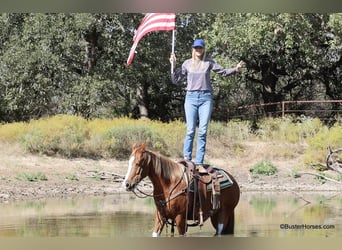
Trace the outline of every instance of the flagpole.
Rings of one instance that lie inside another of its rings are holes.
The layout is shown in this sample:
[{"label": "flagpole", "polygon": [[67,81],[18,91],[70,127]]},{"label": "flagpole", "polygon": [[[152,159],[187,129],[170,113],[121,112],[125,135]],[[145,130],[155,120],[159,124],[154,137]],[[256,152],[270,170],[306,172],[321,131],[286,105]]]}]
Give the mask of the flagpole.
[{"label": "flagpole", "polygon": [[[174,49],[175,47],[175,29],[173,29],[172,32],[172,47],[171,54],[173,55],[175,51]],[[171,60],[171,74],[175,73],[174,72],[174,62],[175,61]]]}]

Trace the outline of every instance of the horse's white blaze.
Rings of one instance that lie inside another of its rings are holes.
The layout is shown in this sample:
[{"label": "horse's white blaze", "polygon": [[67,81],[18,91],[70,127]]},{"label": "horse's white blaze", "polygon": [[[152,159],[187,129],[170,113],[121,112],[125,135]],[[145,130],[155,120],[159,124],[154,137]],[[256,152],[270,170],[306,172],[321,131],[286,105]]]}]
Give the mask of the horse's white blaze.
[{"label": "horse's white blaze", "polygon": [[122,187],[125,187],[126,186],[126,182],[131,171],[133,166],[134,159],[135,159],[133,155],[132,157],[130,157],[128,165],[128,170],[125,176],[124,180],[122,184]]}]

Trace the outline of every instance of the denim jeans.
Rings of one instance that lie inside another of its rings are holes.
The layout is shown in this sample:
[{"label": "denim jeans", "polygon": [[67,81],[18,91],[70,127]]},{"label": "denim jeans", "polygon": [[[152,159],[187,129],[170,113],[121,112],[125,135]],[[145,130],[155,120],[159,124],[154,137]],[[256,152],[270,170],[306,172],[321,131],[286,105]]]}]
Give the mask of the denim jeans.
[{"label": "denim jeans", "polygon": [[185,108],[186,124],[187,127],[183,150],[184,156],[187,160],[192,160],[192,155],[193,143],[195,135],[196,130],[197,120],[199,121],[198,130],[197,146],[196,153],[196,157],[195,164],[203,164],[206,146],[206,138],[208,126],[210,119],[212,111],[213,104],[212,93],[209,91],[187,91],[184,107]]}]

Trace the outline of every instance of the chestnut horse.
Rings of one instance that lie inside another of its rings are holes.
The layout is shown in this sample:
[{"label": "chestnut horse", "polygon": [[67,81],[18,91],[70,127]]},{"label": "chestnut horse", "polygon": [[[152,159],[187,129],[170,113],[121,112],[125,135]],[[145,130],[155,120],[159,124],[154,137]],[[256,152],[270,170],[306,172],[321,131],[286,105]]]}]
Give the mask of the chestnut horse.
[{"label": "chestnut horse", "polygon": [[[234,210],[239,200],[240,194],[240,190],[238,185],[234,178],[228,173],[227,174],[233,182],[230,186],[220,190],[219,200],[220,204],[219,208],[213,209],[211,191],[207,191],[201,195],[202,197],[201,207],[199,210],[197,203],[193,203],[194,199],[194,192],[190,191],[190,186],[191,180],[188,175],[184,164],[178,163],[158,153],[147,150],[145,144],[138,146],[134,143],[133,148],[129,161],[128,171],[125,177],[123,184],[127,191],[133,191],[141,180],[148,176],[152,183],[153,187],[153,196],[156,207],[152,237],[156,237],[160,235],[166,223],[170,223],[173,230],[173,225],[176,225],[179,235],[185,236],[188,226],[188,220],[192,219],[199,222],[200,218],[204,221],[210,217],[212,225],[217,230],[215,235],[228,234],[234,234]],[[198,214],[201,209],[201,216]]]}]

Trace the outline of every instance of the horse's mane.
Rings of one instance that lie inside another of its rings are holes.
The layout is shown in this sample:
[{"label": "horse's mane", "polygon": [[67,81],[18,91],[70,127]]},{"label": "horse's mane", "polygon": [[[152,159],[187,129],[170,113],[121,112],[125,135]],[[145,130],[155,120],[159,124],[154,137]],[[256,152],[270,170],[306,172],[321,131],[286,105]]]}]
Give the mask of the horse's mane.
[{"label": "horse's mane", "polygon": [[168,180],[171,180],[176,178],[182,176],[183,172],[183,170],[179,165],[178,163],[158,153],[151,151],[144,151],[148,154],[146,154],[146,158],[147,164],[153,163],[152,164],[152,165],[157,176],[163,177]]}]

